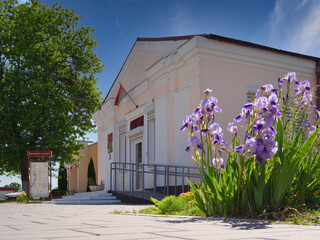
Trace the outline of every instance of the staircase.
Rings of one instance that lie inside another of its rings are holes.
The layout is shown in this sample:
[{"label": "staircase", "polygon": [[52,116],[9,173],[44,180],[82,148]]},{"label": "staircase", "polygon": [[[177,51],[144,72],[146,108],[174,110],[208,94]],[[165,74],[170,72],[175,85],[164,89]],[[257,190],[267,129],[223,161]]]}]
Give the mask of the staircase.
[{"label": "staircase", "polygon": [[66,196],[60,199],[53,199],[52,202],[56,204],[72,204],[77,205],[75,204],[84,205],[94,205],[115,204],[119,204],[122,202],[119,200],[114,196],[110,193],[103,191],[96,191],[94,192],[90,192],[78,193],[74,195],[68,196]]}]

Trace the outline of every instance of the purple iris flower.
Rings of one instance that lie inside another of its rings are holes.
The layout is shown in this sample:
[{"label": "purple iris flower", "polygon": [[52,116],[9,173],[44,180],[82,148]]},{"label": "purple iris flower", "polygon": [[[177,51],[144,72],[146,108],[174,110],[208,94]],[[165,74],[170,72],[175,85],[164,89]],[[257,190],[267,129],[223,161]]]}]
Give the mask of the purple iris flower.
[{"label": "purple iris flower", "polygon": [[257,123],[253,125],[252,128],[254,131],[259,132],[263,129],[264,125],[263,127],[263,124],[259,123]]},{"label": "purple iris flower", "polygon": [[[304,106],[310,106],[315,107],[315,106],[312,102],[312,95],[309,91],[305,91],[303,94],[303,96],[300,106],[301,110]],[[297,101],[296,99],[295,104]]]},{"label": "purple iris flower", "polygon": [[320,118],[320,109],[319,109],[317,110],[316,111],[317,116],[316,114],[316,120]]},{"label": "purple iris flower", "polygon": [[232,122],[230,123],[229,123],[227,128],[228,130],[229,131],[234,134],[235,133],[237,132],[237,126],[234,126],[234,123]]},{"label": "purple iris flower", "polygon": [[192,128],[195,123],[195,120],[193,116],[191,114],[190,116],[186,116],[184,120],[183,121],[183,125],[180,130],[181,131],[183,131],[187,128]]},{"label": "purple iris flower", "polygon": [[248,103],[244,105],[243,104],[243,108],[247,110],[249,110],[253,109],[254,105],[253,103]]},{"label": "purple iris flower", "polygon": [[198,125],[201,125],[203,122],[203,117],[204,111],[199,107],[194,110],[193,115]]},{"label": "purple iris flower", "polygon": [[265,123],[264,127],[269,127],[273,125],[274,121],[274,117],[271,115],[267,116],[267,118],[265,119]]},{"label": "purple iris flower", "polygon": [[264,96],[269,96],[274,90],[274,88],[272,84],[268,84],[261,87],[261,88],[257,90],[255,97],[256,95],[256,99],[257,98]]},{"label": "purple iris flower", "polygon": [[310,132],[309,130],[308,137],[309,137],[315,132],[316,128],[317,127],[313,125],[313,126],[310,127]]},{"label": "purple iris flower", "polygon": [[200,118],[203,114],[204,113],[202,109],[198,107],[198,108],[195,109],[193,113],[193,114],[198,121]]},{"label": "purple iris flower", "polygon": [[289,82],[297,80],[296,77],[296,73],[294,72],[288,72],[284,77],[283,79],[287,80]]},{"label": "purple iris flower", "polygon": [[311,90],[310,87],[310,82],[308,80],[304,80],[299,83],[298,81],[295,82],[297,87],[298,88],[294,88],[296,89],[294,90],[296,94],[297,95],[302,92],[306,91],[310,91]]},{"label": "purple iris flower", "polygon": [[214,158],[213,157],[212,162],[214,168],[219,168],[221,172],[222,167],[224,164],[224,159],[222,158]]},{"label": "purple iris flower", "polygon": [[193,146],[193,147],[201,150],[202,148],[201,142],[200,141],[198,137],[196,136],[191,136],[188,141],[189,142],[189,146]]},{"label": "purple iris flower", "polygon": [[267,97],[263,96],[255,100],[255,104],[258,110],[260,110],[267,107],[268,105],[268,101]]},{"label": "purple iris flower", "polygon": [[222,112],[222,109],[221,108],[217,106],[218,100],[218,99],[213,96],[212,95],[209,99],[209,106],[210,108],[215,110],[217,112]]},{"label": "purple iris flower", "polygon": [[285,79],[281,78],[283,79],[278,78],[278,83],[279,85],[283,85],[285,81]]},{"label": "purple iris flower", "polygon": [[197,126],[195,125],[194,124],[193,129],[195,132],[199,132],[199,130]]},{"label": "purple iris flower", "polygon": [[206,96],[210,94],[212,91],[211,89],[207,88],[208,89],[204,90],[204,93]]},{"label": "purple iris flower", "polygon": [[235,152],[239,153],[243,153],[244,149],[245,149],[244,146],[240,145],[241,146],[236,146],[235,148]]},{"label": "purple iris flower", "polygon": [[279,110],[275,107],[271,107],[269,110],[269,113],[273,115],[277,113],[278,111]]},{"label": "purple iris flower", "polygon": [[278,99],[277,95],[273,93],[268,97],[269,104],[272,105],[277,105]]},{"label": "purple iris flower", "polygon": [[310,82],[307,80],[303,80],[300,84],[300,86],[302,89],[310,91],[311,90],[310,87]]},{"label": "purple iris flower", "polygon": [[206,110],[209,106],[209,100],[207,99],[202,99],[200,103],[200,106],[202,110]]},{"label": "purple iris flower", "polygon": [[209,133],[209,129],[205,129],[201,130],[202,135],[204,136]]},{"label": "purple iris flower", "polygon": [[264,85],[263,87],[265,90],[264,96],[265,94],[265,96],[269,96],[272,92],[274,88],[272,84],[266,84],[268,85]]},{"label": "purple iris flower", "polygon": [[241,114],[239,115],[235,118],[234,119],[235,122],[240,122],[242,120],[243,116]]},{"label": "purple iris flower", "polygon": [[209,98],[210,105],[216,106],[218,101],[218,99],[216,97],[212,96]]},{"label": "purple iris flower", "polygon": [[214,106],[214,110],[217,112],[222,112],[222,109],[220,107],[216,106]]},{"label": "purple iris flower", "polygon": [[211,114],[212,116],[214,114],[212,110],[209,108],[207,108],[207,113]]},{"label": "purple iris flower", "polygon": [[311,121],[307,119],[304,119],[301,124],[304,128],[307,128],[311,126]]},{"label": "purple iris flower", "polygon": [[[271,158],[275,155],[278,150],[277,143],[274,139],[276,135],[276,131],[273,127],[269,127],[265,129],[262,129],[260,133],[255,137],[248,136],[244,148],[251,150],[252,153],[256,155],[256,160],[259,164],[263,164],[263,160],[266,160]],[[236,147],[235,151],[241,153],[244,149],[240,148],[243,146],[239,146],[239,148]],[[262,123],[262,120],[261,122],[256,124],[258,125]],[[256,126],[256,130],[260,127]]]},{"label": "purple iris flower", "polygon": [[222,130],[219,124],[218,123],[214,123],[210,125],[209,128],[211,134],[213,135],[218,134],[222,132]]},{"label": "purple iris flower", "polygon": [[220,145],[222,144],[226,144],[226,143],[223,139],[223,134],[221,131],[220,133],[213,135],[212,136],[213,140],[213,144],[216,145],[216,144]]},{"label": "purple iris flower", "polygon": [[241,111],[240,115],[235,118],[234,119],[235,122],[240,122],[245,115],[247,118],[252,110],[251,108],[246,106],[247,107],[243,107],[241,110]]}]

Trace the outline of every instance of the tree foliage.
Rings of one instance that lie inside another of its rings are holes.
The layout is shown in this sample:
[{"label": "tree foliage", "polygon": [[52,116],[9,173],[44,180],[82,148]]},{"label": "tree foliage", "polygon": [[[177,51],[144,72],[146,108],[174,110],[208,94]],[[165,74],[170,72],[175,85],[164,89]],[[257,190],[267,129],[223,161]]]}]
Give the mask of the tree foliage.
[{"label": "tree foliage", "polygon": [[16,192],[17,191],[20,189],[21,189],[21,184],[20,184],[16,182],[13,182],[9,184],[4,186],[5,187],[14,187]]},{"label": "tree foliage", "polygon": [[98,44],[94,39],[92,27],[78,27],[79,18],[74,11],[62,8],[60,4],[55,4],[51,7],[40,3],[36,0],[18,5],[16,0],[1,0],[0,5],[0,174],[4,171],[8,172],[21,173],[23,183],[27,178],[27,150],[53,150],[54,161],[60,160],[71,161],[74,155],[78,153],[80,146],[76,140],[84,136],[86,132],[95,128],[91,118],[92,113],[99,107],[101,100],[101,93],[95,85],[97,81],[95,74],[101,72],[104,68],[99,57],[92,51]]}]

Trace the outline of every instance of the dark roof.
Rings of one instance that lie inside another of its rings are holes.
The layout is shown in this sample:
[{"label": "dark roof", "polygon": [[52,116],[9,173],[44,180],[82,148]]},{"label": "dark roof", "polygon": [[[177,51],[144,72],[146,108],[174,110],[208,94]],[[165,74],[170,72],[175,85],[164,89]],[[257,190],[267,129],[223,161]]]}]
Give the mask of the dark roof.
[{"label": "dark roof", "polygon": [[231,38],[221,36],[213,34],[206,34],[202,35],[199,35],[210,39],[220,41],[228,43],[231,43],[244,46],[261,49],[264,50],[274,52],[288,55],[303,58],[318,61],[320,58],[308,55],[301,54],[293,52],[283,50],[270,47],[262,45],[249,42]]},{"label": "dark roof", "polygon": [[173,36],[169,37],[153,38],[140,38],[138,37],[136,41],[175,41],[184,40],[188,40],[194,37],[195,36],[202,36],[200,35],[187,35],[183,36]]},{"label": "dark roof", "polygon": [[320,60],[320,58],[308,55],[301,54],[297,53],[274,48],[241,40],[226,37],[214,34],[198,34],[196,35],[175,36],[171,37],[153,38],[137,38],[137,41],[171,41],[188,40],[196,36],[200,36],[204,37],[208,39],[234,44],[244,46],[260,49],[273,52],[289,55],[302,58],[318,61],[316,60]]},{"label": "dark roof", "polygon": [[[200,36],[204,37],[208,39],[234,44],[253,48],[260,49],[272,52],[288,55],[301,58],[317,61],[320,61],[320,58],[308,55],[301,54],[297,53],[274,48],[258,44],[245,41],[226,37],[214,34],[196,34],[196,35],[174,36],[170,37],[150,38],[137,38],[135,43],[141,41],[170,41],[189,40],[196,36]],[[115,83],[127,60],[135,45],[136,44],[134,44],[129,53],[127,57],[118,74],[108,92],[102,104],[103,105],[109,95],[111,90]]]}]

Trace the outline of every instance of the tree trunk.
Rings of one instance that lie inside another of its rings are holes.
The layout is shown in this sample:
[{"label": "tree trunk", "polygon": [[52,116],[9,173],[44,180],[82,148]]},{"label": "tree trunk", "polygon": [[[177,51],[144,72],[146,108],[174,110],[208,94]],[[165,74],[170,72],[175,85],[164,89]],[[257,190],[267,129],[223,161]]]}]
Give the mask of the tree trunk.
[{"label": "tree trunk", "polygon": [[27,195],[29,190],[28,187],[28,180],[29,176],[28,171],[28,162],[22,160],[20,164],[21,168],[21,176],[22,186],[23,192],[24,190]]}]

